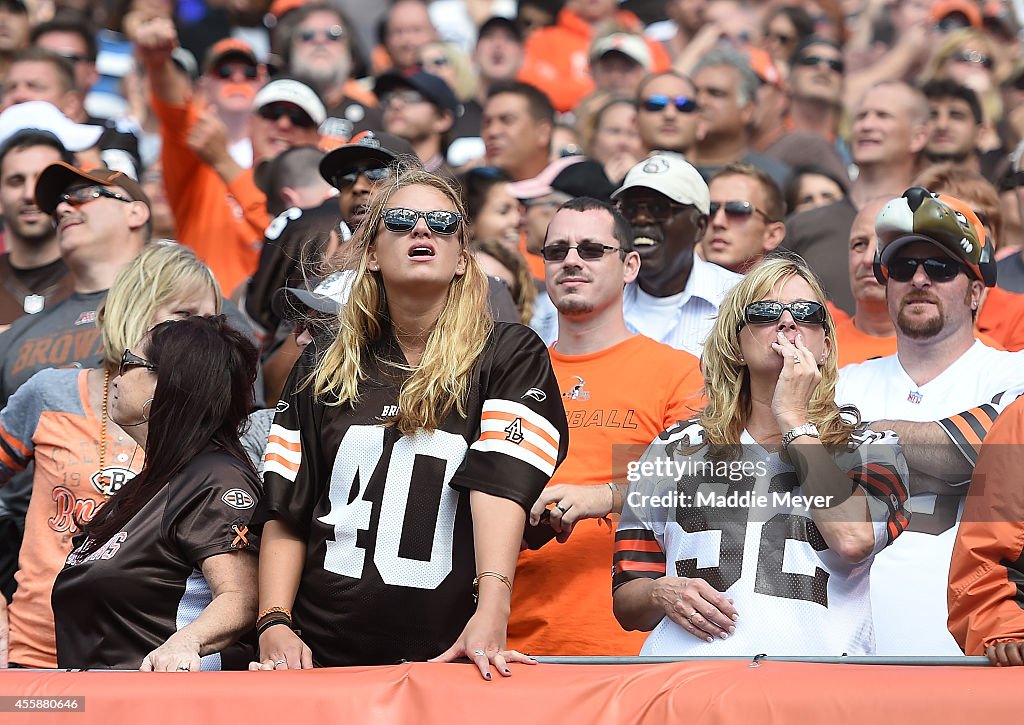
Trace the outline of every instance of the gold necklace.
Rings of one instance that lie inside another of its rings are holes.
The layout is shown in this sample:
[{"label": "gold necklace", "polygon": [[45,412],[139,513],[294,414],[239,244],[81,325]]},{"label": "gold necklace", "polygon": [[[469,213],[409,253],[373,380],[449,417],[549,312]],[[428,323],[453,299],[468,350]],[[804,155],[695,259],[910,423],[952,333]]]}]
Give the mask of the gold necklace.
[{"label": "gold necklace", "polygon": [[100,437],[99,440],[99,471],[97,477],[100,490],[103,495],[105,500],[109,498],[109,486],[104,473],[105,468],[104,463],[105,459],[106,439],[108,420],[109,369],[105,366],[102,404]]}]

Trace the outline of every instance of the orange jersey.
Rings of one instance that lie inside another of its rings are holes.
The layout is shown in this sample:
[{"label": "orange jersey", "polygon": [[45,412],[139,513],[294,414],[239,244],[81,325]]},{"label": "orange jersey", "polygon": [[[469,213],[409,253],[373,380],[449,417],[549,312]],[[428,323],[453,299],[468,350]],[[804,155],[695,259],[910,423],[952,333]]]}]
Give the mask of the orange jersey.
[{"label": "orange jersey", "polygon": [[[692,418],[704,403],[699,362],[695,357],[638,334],[610,348],[588,355],[563,355],[551,349],[552,364],[559,383],[570,430],[569,453],[549,485],[560,483],[604,486],[609,481],[625,482],[625,464],[638,458],[659,433],[680,420]],[[536,655],[637,655],[647,634],[623,631],[612,614],[611,571],[614,552],[614,525],[604,520],[587,519],[577,524],[565,545],[553,540],[538,550],[521,552],[517,567],[508,632],[509,647]]]},{"label": "orange jersey", "polygon": [[264,194],[255,186],[252,169],[246,169],[228,185],[188,147],[186,138],[199,113],[198,107],[192,102],[181,105],[167,104],[154,96],[149,100],[162,128],[162,157],[167,198],[173,212],[178,241],[194,250],[201,260],[211,268],[225,296],[230,296],[256,269],[264,232],[270,221]]},{"label": "orange jersey", "polygon": [[1024,438],[1024,400],[1017,400],[996,419],[984,441],[972,479],[951,560],[948,592],[949,630],[967,655],[983,655],[986,647],[1000,642],[1024,640],[1024,594],[1019,583],[1024,580],[1024,490],[1020,476]]},{"label": "orange jersey", "polygon": [[[71,539],[78,531],[77,520],[88,521],[104,500],[98,481],[100,418],[90,404],[87,386],[87,370],[53,369],[42,371],[23,384],[0,413],[0,483],[5,483],[18,471],[23,470],[30,461],[35,461],[31,497],[26,517],[23,545],[20,550],[16,592],[8,610],[10,630],[9,660],[25,667],[57,668],[56,645],[51,600],[52,585],[72,548]],[[103,470],[116,487],[141,470],[145,455],[132,439],[113,440],[108,436]]]}]

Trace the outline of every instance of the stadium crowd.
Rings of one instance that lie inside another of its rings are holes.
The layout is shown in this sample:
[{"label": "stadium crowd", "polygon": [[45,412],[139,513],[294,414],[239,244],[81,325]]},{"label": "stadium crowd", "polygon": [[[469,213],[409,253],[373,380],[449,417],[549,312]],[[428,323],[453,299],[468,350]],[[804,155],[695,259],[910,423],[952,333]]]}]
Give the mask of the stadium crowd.
[{"label": "stadium crowd", "polygon": [[1024,399],[1024,19],[1010,0],[336,0],[0,0],[0,667],[158,670],[283,669],[469,659],[487,681],[541,655],[986,655],[994,665],[1024,665]]}]

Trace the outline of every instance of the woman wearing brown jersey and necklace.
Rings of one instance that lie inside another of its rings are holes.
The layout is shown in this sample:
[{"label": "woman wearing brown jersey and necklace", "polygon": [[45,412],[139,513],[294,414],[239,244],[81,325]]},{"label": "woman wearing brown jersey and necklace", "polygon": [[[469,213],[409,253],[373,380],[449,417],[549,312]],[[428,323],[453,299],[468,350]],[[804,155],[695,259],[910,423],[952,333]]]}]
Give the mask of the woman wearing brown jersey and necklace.
[{"label": "woman wearing brown jersey and necklace", "polygon": [[194,314],[215,313],[219,308],[220,292],[210,270],[189,249],[173,243],[155,242],[119,274],[97,316],[105,354],[100,367],[85,370],[56,369],[41,371],[20,388],[0,413],[0,486],[33,461],[35,465],[17,576],[18,589],[9,608],[0,596],[0,620],[9,624],[9,642],[0,637],[0,666],[54,668],[57,664],[50,596],[53,581],[71,550],[71,538],[103,502],[141,469],[145,455],[123,430],[108,418],[109,386],[124,348],[135,344],[153,323]]}]

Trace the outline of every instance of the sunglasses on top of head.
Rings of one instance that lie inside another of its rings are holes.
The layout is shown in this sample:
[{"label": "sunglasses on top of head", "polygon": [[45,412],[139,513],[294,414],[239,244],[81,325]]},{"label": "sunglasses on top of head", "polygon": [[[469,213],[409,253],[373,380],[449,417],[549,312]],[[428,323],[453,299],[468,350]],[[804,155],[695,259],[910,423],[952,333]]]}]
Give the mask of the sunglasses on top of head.
[{"label": "sunglasses on top of head", "polygon": [[125,349],[119,364],[118,375],[123,376],[129,371],[134,368],[144,368],[153,372],[157,372],[157,367],[147,360],[135,354],[131,353],[129,349]]},{"label": "sunglasses on top of head", "polygon": [[655,94],[650,96],[645,97],[642,102],[642,107],[645,111],[652,112],[659,112],[663,111],[671,104],[681,113],[688,114],[696,112],[699,108],[695,100],[685,96],[670,96],[663,94]]},{"label": "sunglasses on top of head", "polygon": [[907,282],[913,279],[919,266],[923,268],[929,279],[934,282],[947,282],[953,280],[963,270],[963,266],[954,260],[942,257],[926,258],[900,257],[891,261],[888,266],[888,275],[890,279],[899,282]]},{"label": "sunglasses on top of head", "polygon": [[445,210],[422,211],[404,208],[393,208],[383,211],[383,223],[386,229],[394,233],[406,233],[413,230],[422,216],[428,228],[433,232],[440,235],[452,235],[457,232],[462,221],[462,215],[456,212]]},{"label": "sunglasses on top of head", "polygon": [[738,325],[737,331],[741,330],[745,324],[768,324],[776,322],[781,318],[784,312],[788,310],[796,322],[804,324],[824,325],[826,318],[825,306],[815,301],[799,300],[787,303],[770,300],[761,300],[747,305],[744,309],[743,318]]},{"label": "sunglasses on top of head", "polygon": [[302,109],[281,104],[269,104],[259,109],[258,114],[261,118],[272,122],[276,122],[283,117],[287,117],[293,126],[304,128],[314,128],[316,125],[312,118]]},{"label": "sunglasses on top of head", "polygon": [[565,260],[570,250],[575,248],[580,259],[587,261],[594,261],[602,259],[606,255],[612,253],[628,253],[628,251],[620,247],[614,247],[591,241],[583,241],[576,245],[572,245],[562,242],[552,244],[542,247],[541,254],[545,261],[552,262],[559,262]]}]

